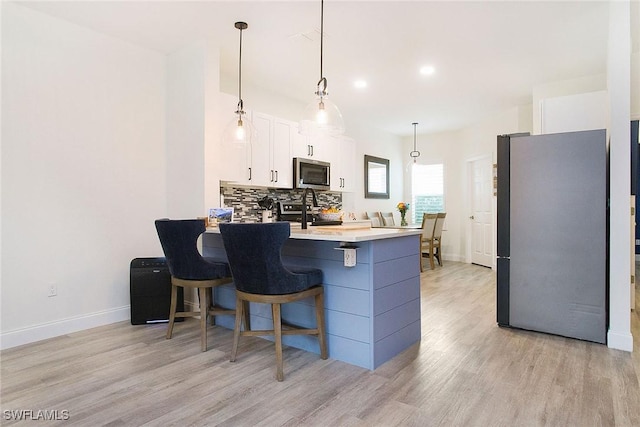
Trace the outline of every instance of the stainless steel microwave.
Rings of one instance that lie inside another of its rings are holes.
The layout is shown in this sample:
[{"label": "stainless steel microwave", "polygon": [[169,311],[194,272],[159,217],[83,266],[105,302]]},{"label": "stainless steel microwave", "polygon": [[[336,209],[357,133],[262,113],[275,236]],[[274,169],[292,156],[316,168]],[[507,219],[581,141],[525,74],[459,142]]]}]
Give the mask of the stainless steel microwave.
[{"label": "stainless steel microwave", "polygon": [[297,157],[293,159],[293,166],[294,184],[295,188],[310,188],[320,190],[330,190],[330,164],[331,163]]}]

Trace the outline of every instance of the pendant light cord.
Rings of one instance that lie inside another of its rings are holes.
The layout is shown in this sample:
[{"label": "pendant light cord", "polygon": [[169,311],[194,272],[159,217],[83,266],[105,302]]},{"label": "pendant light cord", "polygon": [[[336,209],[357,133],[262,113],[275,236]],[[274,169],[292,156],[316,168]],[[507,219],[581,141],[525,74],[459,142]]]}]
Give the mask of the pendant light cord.
[{"label": "pendant light cord", "polygon": [[239,55],[239,69],[238,67],[239,72],[238,87],[239,99],[238,106],[238,110],[241,111],[243,110],[242,91],[242,34],[243,30],[244,29],[240,28],[240,32]]},{"label": "pendant light cord", "polygon": [[321,19],[320,38],[321,36],[320,43],[320,81],[322,81],[323,77],[323,38],[324,40],[323,33],[324,35],[323,27],[324,19],[323,14],[324,8],[323,6],[324,0],[321,0]]},{"label": "pendant light cord", "polygon": [[321,98],[328,95],[327,88],[327,81],[323,74],[323,51],[324,29],[323,31],[324,23],[324,2],[325,1],[321,0],[321,17],[320,40],[320,79],[317,84],[317,90],[316,95],[320,96]]},{"label": "pendant light cord", "polygon": [[248,28],[247,23],[243,22],[235,22],[234,27],[240,30],[239,43],[239,51],[238,72],[239,76],[238,81],[238,99],[239,97],[238,105],[238,109],[237,113],[241,115],[244,114],[243,108],[242,93],[242,33],[244,29]]},{"label": "pendant light cord", "polygon": [[414,127],[414,141],[413,150],[414,151],[410,152],[410,156],[413,160],[415,164],[417,160],[418,159],[416,158],[420,156],[420,152],[417,149],[417,141],[416,143],[417,136],[416,131],[418,122],[411,123]]}]

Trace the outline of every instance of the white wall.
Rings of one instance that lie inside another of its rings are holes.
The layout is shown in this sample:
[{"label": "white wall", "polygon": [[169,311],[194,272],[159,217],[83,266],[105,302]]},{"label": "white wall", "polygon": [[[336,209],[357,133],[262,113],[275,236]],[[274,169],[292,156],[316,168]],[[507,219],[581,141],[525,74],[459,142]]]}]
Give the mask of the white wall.
[{"label": "white wall", "polygon": [[[164,134],[164,56],[6,2],[2,2],[2,223],[1,344],[3,348],[129,318],[129,262],[135,257],[161,254],[153,223],[153,219],[165,215],[166,204]],[[46,296],[51,283],[57,286],[58,296]]]},{"label": "white wall", "polygon": [[[355,183],[356,181],[355,191],[351,193],[343,193],[343,210],[350,212],[354,212],[364,219],[364,212],[370,211],[393,212],[396,222],[400,223],[400,215],[396,208],[397,204],[402,201],[409,203],[409,200],[405,199],[403,173],[408,156],[403,158],[402,145],[402,139],[395,135],[374,128],[369,124],[346,121],[346,134],[356,141]],[[389,186],[389,199],[370,199],[364,197],[364,155],[369,155],[389,160],[390,181]]]},{"label": "white wall", "polygon": [[607,86],[607,77],[605,73],[598,75],[586,76],[569,80],[546,83],[536,86],[532,89],[533,103],[533,134],[541,134],[541,101],[547,98],[566,96],[606,90]]},{"label": "white wall", "polygon": [[640,2],[634,0],[631,4],[631,44],[632,55],[631,53],[631,80],[630,84],[631,90],[631,120],[640,120]]},{"label": "white wall", "polygon": [[167,178],[167,216],[171,218],[191,218],[204,215],[204,119],[205,115],[204,104],[205,61],[204,43],[193,43],[167,56],[166,132]]},{"label": "white wall", "polygon": [[610,246],[609,263],[609,328],[607,339],[609,347],[633,352],[633,338],[630,328],[630,314],[631,240],[635,234],[631,231],[630,210],[631,206],[630,193],[630,71],[631,67],[630,58],[631,45],[630,34],[630,2],[621,1],[610,3],[608,59],[609,127],[608,129],[610,170],[610,232],[609,242]]}]

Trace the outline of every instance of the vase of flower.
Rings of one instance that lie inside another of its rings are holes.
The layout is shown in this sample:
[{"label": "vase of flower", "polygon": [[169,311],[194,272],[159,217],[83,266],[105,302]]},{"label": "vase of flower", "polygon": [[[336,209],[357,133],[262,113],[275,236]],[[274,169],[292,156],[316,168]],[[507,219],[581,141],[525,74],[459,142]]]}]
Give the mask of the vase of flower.
[{"label": "vase of flower", "polygon": [[403,226],[407,226],[408,224],[406,220],[406,213],[409,208],[409,204],[403,202],[399,202],[401,203],[398,203],[397,208],[400,213],[401,218],[401,222],[400,225]]}]

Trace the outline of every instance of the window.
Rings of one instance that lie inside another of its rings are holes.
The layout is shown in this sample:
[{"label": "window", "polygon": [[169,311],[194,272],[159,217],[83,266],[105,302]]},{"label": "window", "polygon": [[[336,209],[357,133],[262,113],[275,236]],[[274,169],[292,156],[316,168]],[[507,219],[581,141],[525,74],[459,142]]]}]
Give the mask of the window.
[{"label": "window", "polygon": [[444,203],[444,181],[443,164],[422,165],[418,164],[414,164],[411,171],[412,199],[412,216],[411,220],[415,223],[422,223],[422,218],[424,213],[430,213],[445,212]]}]

